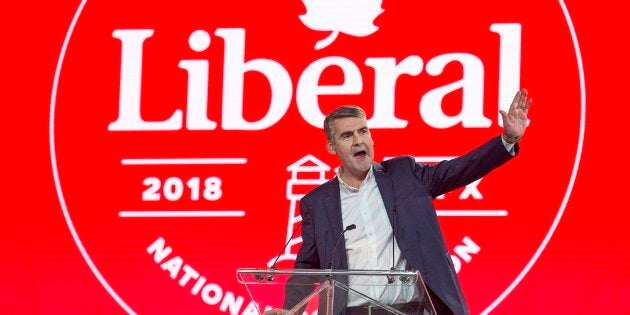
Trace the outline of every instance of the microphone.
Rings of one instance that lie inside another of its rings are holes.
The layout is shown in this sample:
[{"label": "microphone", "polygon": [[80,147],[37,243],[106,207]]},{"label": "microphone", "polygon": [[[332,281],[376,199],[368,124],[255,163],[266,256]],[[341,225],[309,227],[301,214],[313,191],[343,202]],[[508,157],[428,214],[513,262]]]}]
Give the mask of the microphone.
[{"label": "microphone", "polygon": [[[397,225],[396,227],[397,221],[396,215],[397,211],[397,206],[398,205],[394,204],[392,212],[393,212],[393,216],[392,243],[392,265],[391,270],[394,271],[395,269],[395,243],[396,231]],[[394,279],[395,280],[393,276],[387,276],[388,281],[388,285],[394,283]]]},{"label": "microphone", "polygon": [[[277,263],[280,257],[297,232],[300,228],[302,223],[302,221],[300,221],[297,226],[292,233],[288,240],[284,245],[274,261],[270,268],[272,270],[274,270]],[[266,275],[266,277],[269,282],[273,281],[274,277],[274,275],[270,274],[271,275]],[[260,280],[262,280],[263,275],[255,275],[255,279]]]},{"label": "microphone", "polygon": [[[395,241],[397,233],[397,204],[394,204],[392,212],[393,212],[393,222],[392,243],[392,265],[391,269],[392,271],[396,270],[395,267]],[[399,279],[400,279],[402,283],[408,283],[411,279],[407,276],[400,276]],[[393,283],[395,279],[394,276],[387,276],[388,281],[389,285]]]},{"label": "microphone", "polygon": [[348,225],[339,235],[335,243],[329,265],[329,269],[332,269],[333,262],[338,244],[340,241],[343,235],[348,231],[352,230],[356,228],[356,225],[354,224],[350,224],[352,225]]}]

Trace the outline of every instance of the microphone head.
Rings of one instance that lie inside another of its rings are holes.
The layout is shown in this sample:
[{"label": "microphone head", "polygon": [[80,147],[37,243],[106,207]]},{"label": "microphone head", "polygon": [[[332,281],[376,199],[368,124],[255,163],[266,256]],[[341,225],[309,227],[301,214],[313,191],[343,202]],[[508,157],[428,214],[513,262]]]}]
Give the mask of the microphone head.
[{"label": "microphone head", "polygon": [[337,246],[345,233],[356,228],[356,225],[354,224],[350,224],[352,225],[349,225],[341,232],[337,238],[337,239],[333,248],[332,254],[330,260],[329,267],[330,265],[329,269],[332,269],[333,265],[333,260],[335,256],[335,251],[336,253]]}]

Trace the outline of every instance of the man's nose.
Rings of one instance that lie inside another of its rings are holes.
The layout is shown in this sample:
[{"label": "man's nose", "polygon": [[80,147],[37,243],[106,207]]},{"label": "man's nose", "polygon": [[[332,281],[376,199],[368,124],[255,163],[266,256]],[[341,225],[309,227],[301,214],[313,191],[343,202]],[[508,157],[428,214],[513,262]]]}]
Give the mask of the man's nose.
[{"label": "man's nose", "polygon": [[356,145],[362,144],[364,141],[363,137],[357,132],[356,131],[353,135],[353,144]]}]

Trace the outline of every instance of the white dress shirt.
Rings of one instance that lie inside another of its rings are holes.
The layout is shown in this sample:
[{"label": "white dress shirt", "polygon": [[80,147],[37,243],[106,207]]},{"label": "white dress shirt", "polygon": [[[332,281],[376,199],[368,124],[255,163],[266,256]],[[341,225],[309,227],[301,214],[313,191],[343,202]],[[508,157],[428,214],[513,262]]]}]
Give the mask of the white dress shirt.
[{"label": "white dress shirt", "polygon": [[[343,226],[355,224],[356,228],[344,234],[349,269],[360,270],[390,270],[394,265],[396,270],[405,270],[406,262],[402,256],[396,242],[392,243],[393,239],[392,228],[379,190],[371,167],[365,179],[357,189],[344,183],[339,173],[341,203]],[[395,279],[395,283],[389,285],[386,277],[349,276],[349,284],[351,288],[385,304],[394,304],[410,302],[417,294],[415,285],[401,286],[400,279]],[[348,306],[357,306],[366,304],[366,300],[351,292],[349,296]]]}]

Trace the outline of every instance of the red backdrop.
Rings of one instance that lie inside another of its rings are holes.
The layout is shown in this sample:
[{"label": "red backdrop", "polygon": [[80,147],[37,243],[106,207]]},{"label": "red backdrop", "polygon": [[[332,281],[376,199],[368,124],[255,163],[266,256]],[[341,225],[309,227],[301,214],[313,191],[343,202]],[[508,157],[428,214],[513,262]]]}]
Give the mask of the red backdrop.
[{"label": "red backdrop", "polygon": [[[166,179],[173,172],[130,170],[120,165],[120,158],[167,155],[182,138],[166,133],[139,145],[135,135],[113,136],[102,127],[116,119],[116,108],[96,107],[107,98],[116,105],[118,81],[108,78],[107,67],[112,66],[102,57],[120,55],[120,43],[111,38],[112,24],[121,29],[153,27],[153,21],[183,14],[130,6],[126,14],[95,5],[85,10],[86,22],[77,26],[76,37],[85,41],[69,46],[58,90],[52,98],[58,101],[54,119],[56,151],[49,148],[50,107],[55,71],[63,41],[79,1],[68,1],[51,4],[26,4],[2,9],[3,59],[3,173],[4,220],[0,220],[2,246],[0,314],[34,313],[125,313],[121,306],[103,286],[80,253],[61,210],[63,204],[98,270],[132,309],[140,313],[220,311],[168,286],[174,283],[157,265],[140,263],[151,256],[135,254],[161,235],[195,268],[223,274],[213,279],[225,289],[240,294],[232,275],[234,266],[260,267],[281,248],[286,232],[286,205],[267,227],[256,223],[266,215],[247,213],[244,225],[224,218],[213,225],[192,226],[181,221],[127,221],[106,212],[141,208],[146,204],[133,199],[143,190],[138,183],[150,175]],[[568,1],[567,6],[573,21],[581,49],[586,87],[586,111],[583,149],[575,183],[558,226],[541,255],[517,286],[493,309],[492,314],[560,313],[573,314],[607,313],[629,308],[624,296],[630,291],[630,237],[625,233],[626,221],[623,184],[628,174],[622,153],[625,141],[621,127],[628,113],[624,87],[627,64],[622,48],[622,10]],[[566,54],[569,60],[577,57],[569,53],[545,50],[545,44],[552,45],[567,39],[556,33],[559,14],[546,17],[524,3],[509,10],[497,10],[503,19],[521,19],[539,27],[549,24],[549,32],[539,29],[523,37],[523,85],[532,90],[535,103],[522,158],[512,167],[531,170],[519,189],[528,195],[509,214],[520,223],[476,221],[478,231],[456,228],[465,225],[442,218],[449,245],[456,245],[466,236],[482,244],[486,254],[474,257],[475,273],[462,268],[460,276],[474,312],[483,310],[510,284],[537,248],[557,212],[539,211],[551,203],[560,204],[563,195],[553,190],[557,181],[567,184],[576,150],[578,111],[569,105],[579,100],[577,69],[566,69],[551,57]],[[217,144],[222,150],[200,152],[192,145],[178,147],[179,155],[235,155],[256,156],[260,150],[274,150],[266,144],[285,135],[270,131],[248,136],[222,131],[219,138],[206,134],[186,133],[184,141]],[[217,203],[203,204],[219,208],[239,208],[238,184],[229,177],[243,178],[268,164],[273,158],[251,161],[247,170],[217,169],[205,173],[182,171],[181,178],[220,176],[224,181],[225,196]],[[161,61],[148,58],[145,80],[157,90],[168,88],[172,81],[156,79],[176,77],[178,95],[148,95],[147,99],[183,104],[186,79],[178,67],[156,69]],[[431,143],[440,152],[405,152],[405,147],[392,140],[398,133],[374,130],[378,159],[390,154],[457,155],[467,146],[449,151],[448,142]],[[485,56],[492,55],[465,38],[455,38],[426,56],[475,48],[471,53]],[[281,141],[290,147],[305,137],[319,143],[322,131],[302,124],[303,134],[291,134]],[[510,188],[499,183],[511,174],[501,169],[483,193],[500,195]],[[451,130],[447,137],[410,120],[411,133],[421,131],[446,140],[464,134],[462,130]],[[246,58],[273,57],[275,47],[282,47],[286,40],[270,38],[268,51],[262,48]],[[466,143],[477,143],[500,130],[495,126],[488,130],[465,132]],[[272,174],[262,173],[270,187],[282,187],[278,204],[283,202],[287,172],[275,180]],[[507,237],[497,224],[506,229],[524,229],[506,240],[514,253],[489,240]],[[285,147],[277,153],[289,156],[280,164],[281,170],[304,155],[299,149],[292,157]],[[280,62],[289,70],[294,82],[306,64]],[[199,58],[193,54],[184,55],[185,44],[164,59]],[[64,203],[60,203],[54,180],[55,173],[65,186]],[[223,250],[239,252],[246,245],[251,252],[219,260]],[[337,165],[317,146],[313,153],[332,167]],[[247,27],[248,45],[265,37]],[[378,51],[354,58],[358,64],[370,56],[382,56],[390,51]],[[179,33],[156,27],[156,38],[163,33],[170,40]],[[170,108],[148,113],[163,120],[172,112]],[[460,205],[446,197],[437,207],[452,208]],[[491,199],[481,207],[507,207],[504,202]],[[227,16],[219,25],[237,28],[240,24]],[[469,10],[456,10],[470,26],[475,19],[466,14]],[[232,148],[222,143],[245,139],[251,141]],[[310,47],[296,45],[302,52],[289,51],[288,55],[309,53]],[[287,114],[289,122],[300,119],[295,109]],[[314,35],[302,41],[312,44],[325,36]],[[484,287],[479,282],[490,274],[494,282]],[[488,87],[489,100],[496,99],[497,89]],[[81,164],[96,155],[97,166]],[[112,40],[98,47],[99,35]],[[184,40],[193,28],[181,27]],[[337,39],[328,50],[344,44],[343,39]],[[274,24],[259,24],[262,30],[274,29]],[[134,24],[124,18],[136,11]],[[495,82],[497,74],[489,72],[486,79]],[[93,182],[82,182],[87,170]],[[209,239],[220,240],[220,245],[204,243]],[[168,144],[167,148],[151,145],[158,141]],[[496,109],[485,116],[495,121]],[[221,115],[216,105],[210,117]],[[397,54],[410,55],[404,50],[391,49]],[[428,34],[422,34],[423,40],[435,40]],[[249,112],[256,119],[265,113]],[[220,40],[213,34],[211,47]],[[342,46],[333,55],[352,47]],[[534,241],[520,235],[536,235]],[[110,176],[128,181],[106,180]],[[51,151],[58,159],[51,164]],[[530,164],[541,165],[538,173]],[[528,147],[537,154],[526,155]],[[380,23],[388,23],[384,15]]]}]

